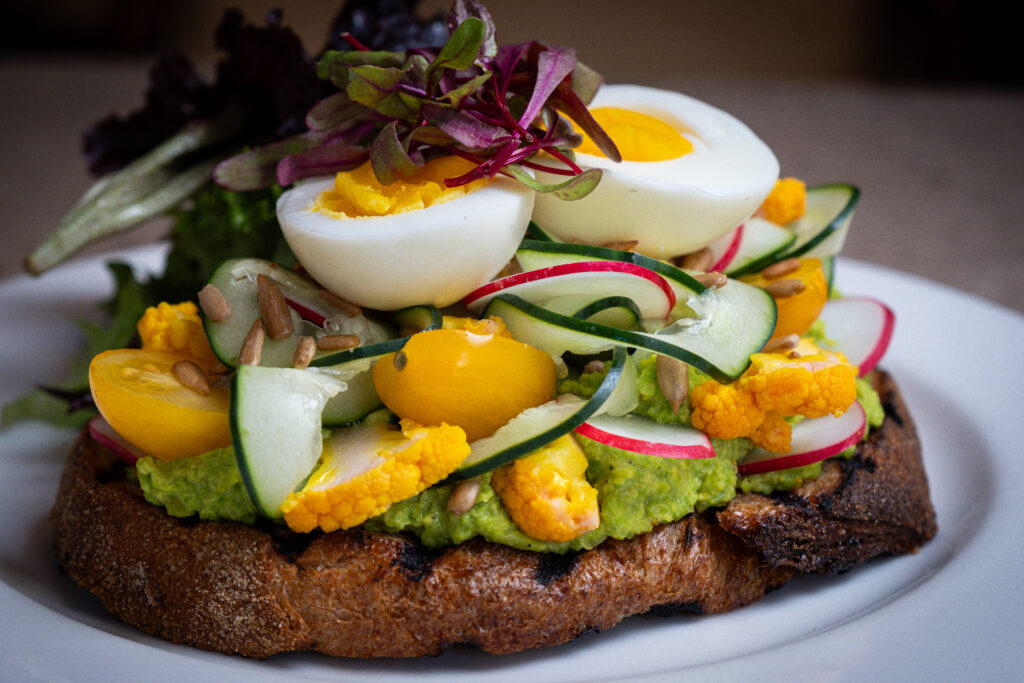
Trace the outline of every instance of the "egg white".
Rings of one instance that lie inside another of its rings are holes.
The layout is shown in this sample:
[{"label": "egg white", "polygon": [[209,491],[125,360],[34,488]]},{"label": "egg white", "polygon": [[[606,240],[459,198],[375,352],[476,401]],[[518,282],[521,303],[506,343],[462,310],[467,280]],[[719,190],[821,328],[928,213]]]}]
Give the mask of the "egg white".
[{"label": "egg white", "polygon": [[309,180],[284,193],[277,202],[277,215],[285,238],[301,265],[324,287],[351,302],[376,310],[396,310],[418,304],[450,305],[489,280],[511,260],[529,224],[535,193],[512,179],[500,178],[468,194],[423,209],[376,217],[334,218],[313,209],[316,196],[333,186],[333,178]]},{"label": "egg white", "polygon": [[[624,161],[619,164],[600,156],[577,153],[576,160],[581,167],[605,169],[596,191],[578,201],[563,201],[545,194],[537,197],[533,217],[540,226],[563,240],[599,244],[637,239],[636,250],[662,259],[695,251],[739,225],[759,207],[778,177],[779,165],[773,153],[748,127],[727,113],[680,93],[632,85],[603,85],[590,107],[618,107],[650,115],[678,128],[694,145],[694,151],[674,159],[650,162]],[[536,177],[543,182],[557,182],[565,177],[539,172]]]}]

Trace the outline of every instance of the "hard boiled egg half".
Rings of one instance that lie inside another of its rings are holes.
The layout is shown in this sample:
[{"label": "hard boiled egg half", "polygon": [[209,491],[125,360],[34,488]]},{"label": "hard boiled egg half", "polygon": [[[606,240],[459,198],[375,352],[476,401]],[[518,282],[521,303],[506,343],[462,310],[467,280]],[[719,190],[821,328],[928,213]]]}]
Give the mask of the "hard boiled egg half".
[{"label": "hard boiled egg half", "polygon": [[282,194],[277,204],[277,214],[285,238],[303,268],[325,288],[358,305],[379,310],[396,310],[417,304],[450,305],[489,280],[509,262],[525,233],[534,203],[534,192],[508,177],[477,181],[462,187],[446,188],[443,179],[461,176],[472,168],[469,162],[455,157],[443,157],[427,163],[413,175],[391,185],[380,185],[368,163],[357,169],[328,178],[307,181]]},{"label": "hard boiled egg half", "polygon": [[[602,180],[591,194],[577,201],[563,201],[545,194],[537,197],[533,218],[540,226],[562,240],[598,244],[637,240],[635,250],[655,257],[668,258],[695,251],[739,225],[757,209],[777,180],[780,166],[770,149],[744,124],[723,111],[679,93],[631,85],[602,86],[589,109],[616,144],[624,160],[618,164],[605,157],[589,139],[576,150],[576,163],[585,168],[604,168]],[[557,182],[560,176],[538,173],[538,181]]]}]

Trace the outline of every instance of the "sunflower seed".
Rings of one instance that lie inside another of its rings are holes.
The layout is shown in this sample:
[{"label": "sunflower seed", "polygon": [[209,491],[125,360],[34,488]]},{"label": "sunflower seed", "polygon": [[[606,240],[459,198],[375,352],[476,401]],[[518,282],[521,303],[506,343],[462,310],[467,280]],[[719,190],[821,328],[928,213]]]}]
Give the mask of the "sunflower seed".
[{"label": "sunflower seed", "polygon": [[785,298],[797,295],[807,288],[801,280],[790,278],[786,279],[776,280],[764,286],[764,288],[773,298]]},{"label": "sunflower seed", "polygon": [[288,337],[295,331],[289,308],[284,296],[277,284],[263,274],[259,274],[257,278],[257,300],[260,312],[266,326],[267,335],[273,340],[280,340]]},{"label": "sunflower seed", "polygon": [[684,269],[705,272],[713,265],[713,254],[710,248],[705,247],[697,251],[682,256],[679,260],[679,267]]},{"label": "sunflower seed", "polygon": [[215,285],[207,284],[198,293],[198,301],[200,306],[207,318],[214,322],[220,322],[229,318],[232,312],[229,304],[221,291]]},{"label": "sunflower seed", "polygon": [[680,408],[687,398],[689,387],[689,376],[688,365],[676,359],[659,354],[656,359],[656,373],[659,389],[670,405],[674,414],[678,414]]},{"label": "sunflower seed", "polygon": [[253,365],[259,365],[260,363],[265,334],[265,328],[262,318],[257,318],[244,338],[238,359],[238,364]]},{"label": "sunflower seed", "polygon": [[448,511],[453,515],[459,516],[469,511],[477,501],[481,487],[481,482],[479,476],[471,479],[460,481],[453,485],[447,504]]},{"label": "sunflower seed", "polygon": [[200,367],[194,362],[190,360],[181,360],[174,363],[172,367],[172,372],[182,385],[202,395],[207,396],[210,394],[210,386],[209,379]]}]

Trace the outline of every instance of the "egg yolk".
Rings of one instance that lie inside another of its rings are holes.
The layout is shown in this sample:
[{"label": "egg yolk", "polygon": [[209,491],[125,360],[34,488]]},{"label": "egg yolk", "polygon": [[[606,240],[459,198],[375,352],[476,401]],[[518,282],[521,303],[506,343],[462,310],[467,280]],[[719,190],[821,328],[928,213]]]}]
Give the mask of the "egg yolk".
[{"label": "egg yolk", "polygon": [[333,189],[326,190],[316,198],[314,209],[335,218],[347,218],[391,215],[425,208],[461,197],[487,184],[489,180],[481,179],[462,186],[449,188],[445,186],[444,180],[463,175],[475,167],[473,163],[458,157],[449,156],[434,159],[409,176],[389,185],[382,185],[376,177],[369,161],[352,171],[340,172],[336,175]]},{"label": "egg yolk", "polygon": [[[680,157],[693,151],[693,144],[673,125],[652,116],[638,112],[615,107],[600,107],[591,110],[591,114],[615,143],[624,161],[639,161],[644,162],[663,161]],[[577,132],[583,134],[583,144],[576,148],[578,152],[598,156],[605,156],[591,138],[577,128]]]}]

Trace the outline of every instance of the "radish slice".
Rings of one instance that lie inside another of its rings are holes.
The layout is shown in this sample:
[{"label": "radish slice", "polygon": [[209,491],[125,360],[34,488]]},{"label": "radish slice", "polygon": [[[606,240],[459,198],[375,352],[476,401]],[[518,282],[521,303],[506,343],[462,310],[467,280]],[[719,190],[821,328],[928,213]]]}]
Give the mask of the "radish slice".
[{"label": "radish slice", "polygon": [[598,299],[613,295],[627,296],[636,302],[645,318],[667,319],[676,303],[675,293],[664,277],[646,268],[629,262],[611,261],[586,261],[556,265],[516,274],[487,283],[465,297],[463,303],[471,312],[478,313],[499,293],[515,294],[532,303],[542,305],[556,297],[575,295],[588,295]]},{"label": "radish slice", "polygon": [[111,451],[128,464],[134,464],[140,459],[148,455],[122,438],[101,415],[95,415],[88,423],[89,434],[94,441]]},{"label": "radish slice", "polygon": [[895,320],[894,313],[885,305],[874,299],[858,297],[829,300],[819,317],[825,324],[825,336],[835,344],[822,344],[829,348],[844,353],[851,364],[858,366],[860,376],[864,376],[875,367],[888,348],[891,338]]},{"label": "radish slice", "polygon": [[739,250],[743,238],[744,226],[745,225],[741,224],[731,232],[718,238],[710,243],[708,247],[712,252],[713,260],[713,264],[707,271],[715,271],[724,273],[735,257]]},{"label": "radish slice", "polygon": [[646,418],[634,415],[614,416],[605,414],[596,416],[576,428],[576,432],[585,437],[611,447],[652,456],[683,459],[715,458],[715,452],[707,435],[698,430],[678,425],[660,424]]},{"label": "radish slice", "polygon": [[318,326],[322,327],[326,319],[326,315],[320,311],[311,308],[302,302],[286,297],[286,303],[302,318]]},{"label": "radish slice", "polygon": [[859,442],[863,437],[866,427],[866,415],[860,403],[855,401],[841,417],[826,416],[820,418],[806,419],[792,427],[791,452],[780,454],[758,448],[753,449],[738,465],[738,474],[743,475],[757,474],[808,465],[826,459],[843,451]]}]

